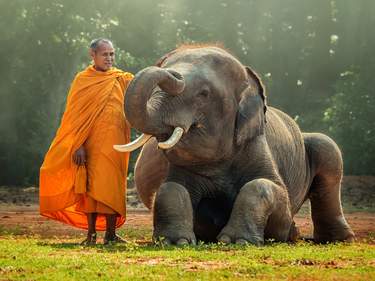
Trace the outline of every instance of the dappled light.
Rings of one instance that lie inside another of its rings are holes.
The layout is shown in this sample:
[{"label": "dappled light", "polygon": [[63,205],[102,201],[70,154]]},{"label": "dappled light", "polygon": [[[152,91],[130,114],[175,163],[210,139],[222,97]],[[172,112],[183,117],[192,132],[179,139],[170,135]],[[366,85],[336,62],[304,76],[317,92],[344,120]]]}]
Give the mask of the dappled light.
[{"label": "dappled light", "polygon": [[58,125],[65,106],[66,93],[75,73],[85,67],[89,62],[87,47],[91,39],[98,37],[107,37],[113,40],[118,51],[116,65],[133,73],[156,62],[161,56],[183,43],[220,43],[245,64],[251,65],[262,77],[267,89],[269,103],[285,111],[297,120],[304,131],[323,131],[335,139],[344,152],[345,172],[352,174],[375,174],[375,165],[368,165],[375,160],[375,134],[373,126],[375,101],[373,76],[375,65],[374,56],[375,40],[370,27],[375,25],[375,1],[250,1],[245,0],[231,1],[186,1],[128,1],[57,1],[25,1],[0,1],[1,58],[0,113],[0,184],[36,184],[39,166]]}]

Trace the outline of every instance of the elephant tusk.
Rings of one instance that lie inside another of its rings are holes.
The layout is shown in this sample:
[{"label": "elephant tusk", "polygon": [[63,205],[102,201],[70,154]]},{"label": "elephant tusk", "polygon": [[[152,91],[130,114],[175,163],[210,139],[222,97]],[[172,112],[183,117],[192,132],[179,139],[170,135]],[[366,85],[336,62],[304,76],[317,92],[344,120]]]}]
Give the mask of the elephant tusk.
[{"label": "elephant tusk", "polygon": [[158,143],[158,147],[162,149],[167,149],[171,148],[175,145],[177,144],[177,143],[181,138],[184,132],[184,130],[180,127],[176,127],[173,133],[169,139],[163,142]]},{"label": "elephant tusk", "polygon": [[129,152],[133,151],[142,146],[152,137],[152,135],[144,134],[141,135],[141,136],[132,142],[124,145],[113,145],[113,148],[118,151],[123,152]]}]

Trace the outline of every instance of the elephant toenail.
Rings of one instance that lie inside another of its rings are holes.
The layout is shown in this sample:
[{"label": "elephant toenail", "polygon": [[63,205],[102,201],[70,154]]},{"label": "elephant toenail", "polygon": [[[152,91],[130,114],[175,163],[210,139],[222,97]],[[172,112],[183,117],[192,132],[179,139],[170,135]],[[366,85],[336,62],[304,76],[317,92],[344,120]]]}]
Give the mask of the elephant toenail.
[{"label": "elephant toenail", "polygon": [[238,245],[245,245],[249,244],[249,241],[246,240],[242,238],[238,239],[237,239],[235,243]]},{"label": "elephant toenail", "polygon": [[189,245],[189,241],[188,240],[184,238],[180,238],[176,243],[176,245],[180,246]]},{"label": "elephant toenail", "polygon": [[223,235],[217,240],[220,242],[226,244],[230,244],[231,242],[231,238],[227,235]]}]

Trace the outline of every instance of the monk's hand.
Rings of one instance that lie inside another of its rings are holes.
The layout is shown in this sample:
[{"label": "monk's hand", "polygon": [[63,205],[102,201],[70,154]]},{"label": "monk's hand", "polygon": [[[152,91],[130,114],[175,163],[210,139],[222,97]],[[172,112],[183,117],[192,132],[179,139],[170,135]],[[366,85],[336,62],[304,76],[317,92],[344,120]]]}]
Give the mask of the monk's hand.
[{"label": "monk's hand", "polygon": [[73,159],[74,163],[80,166],[83,165],[85,165],[86,161],[86,152],[84,146],[82,146],[78,149],[77,149],[73,156]]}]

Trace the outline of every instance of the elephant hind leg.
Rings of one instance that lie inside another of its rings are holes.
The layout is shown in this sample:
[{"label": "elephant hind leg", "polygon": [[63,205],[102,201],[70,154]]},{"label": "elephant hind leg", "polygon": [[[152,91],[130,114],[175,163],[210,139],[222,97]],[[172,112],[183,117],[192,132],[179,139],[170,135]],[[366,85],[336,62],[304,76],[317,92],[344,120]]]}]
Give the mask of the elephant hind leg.
[{"label": "elephant hind leg", "polygon": [[314,228],[314,241],[321,243],[336,241],[354,241],[354,234],[345,219],[342,209],[340,196],[341,182],[343,171],[343,164],[340,150],[333,140],[322,134],[313,133],[311,134],[304,134],[305,147],[308,155],[313,178],[309,193],[309,198],[311,202],[311,211]]}]

